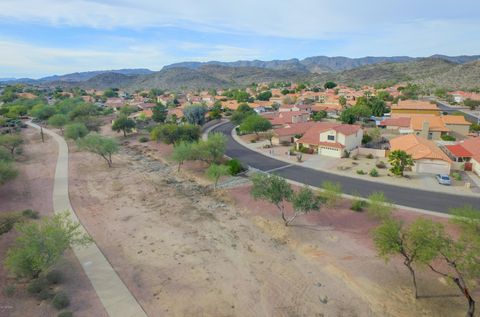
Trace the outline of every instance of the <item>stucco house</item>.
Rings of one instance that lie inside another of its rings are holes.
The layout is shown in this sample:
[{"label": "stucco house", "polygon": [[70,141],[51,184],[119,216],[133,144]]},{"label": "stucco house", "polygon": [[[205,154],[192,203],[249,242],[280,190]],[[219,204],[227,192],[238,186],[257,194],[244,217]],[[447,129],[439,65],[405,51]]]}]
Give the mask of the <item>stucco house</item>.
[{"label": "stucco house", "polygon": [[414,163],[413,171],[419,173],[442,174],[450,174],[452,161],[441,149],[437,147],[435,143],[431,141],[413,134],[400,136],[390,140],[391,151],[400,150],[404,151],[412,156]]},{"label": "stucco house", "polygon": [[444,148],[447,155],[455,162],[461,164],[470,163],[472,169],[476,174],[480,176],[480,137],[476,137],[465,140],[453,145],[446,145]]},{"label": "stucco house", "polygon": [[326,122],[318,122],[315,125],[308,129],[302,137],[296,141],[296,145],[297,149],[304,147],[311,148],[316,154],[340,158],[344,156],[345,151],[350,151],[360,147],[363,136],[363,131],[360,125],[355,125],[341,124]]}]

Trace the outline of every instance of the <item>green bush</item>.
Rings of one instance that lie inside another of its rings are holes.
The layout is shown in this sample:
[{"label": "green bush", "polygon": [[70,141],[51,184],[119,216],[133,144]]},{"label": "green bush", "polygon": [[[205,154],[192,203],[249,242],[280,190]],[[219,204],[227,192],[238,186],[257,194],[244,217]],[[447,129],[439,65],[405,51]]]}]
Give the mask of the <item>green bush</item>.
[{"label": "green bush", "polygon": [[366,157],[368,159],[373,159],[374,158],[373,154],[369,153]]},{"label": "green bush", "polygon": [[47,280],[49,284],[60,284],[63,279],[62,273],[59,271],[54,269],[54,270],[49,271],[46,275],[46,280]]},{"label": "green bush", "polygon": [[42,291],[48,288],[48,284],[45,278],[41,277],[39,277],[39,278],[31,280],[28,284],[27,287],[27,292],[30,294],[38,294]]},{"label": "green bush", "polygon": [[456,141],[456,138],[454,136],[450,135],[441,135],[441,139],[445,141]]},{"label": "green bush", "polygon": [[361,169],[359,170],[358,170],[355,172],[359,175],[364,175],[367,173]]},{"label": "green bush", "polygon": [[369,174],[371,177],[378,177],[379,175],[378,171],[376,170],[378,169],[372,168]]},{"label": "green bush", "polygon": [[12,297],[15,293],[15,286],[13,285],[8,285],[4,288],[4,292],[5,296],[10,297]]},{"label": "green bush", "polygon": [[39,218],[39,214],[38,211],[35,211],[31,209],[27,209],[22,211],[22,216],[26,218],[34,219],[38,219]]},{"label": "green bush", "polygon": [[64,134],[65,138],[70,139],[76,140],[83,137],[87,135],[89,131],[85,125],[86,124],[80,123],[72,123],[65,126],[65,130]]},{"label": "green bush", "polygon": [[393,208],[393,204],[389,201],[388,201],[383,192],[374,192],[368,197],[369,201],[368,213],[375,218],[383,220],[390,218]]},{"label": "green bush", "polygon": [[357,198],[355,198],[352,202],[351,207],[350,209],[354,211],[359,212],[363,211],[366,206],[367,208],[367,202],[364,200]]},{"label": "green bush", "polygon": [[242,165],[239,160],[235,159],[233,159],[228,161],[227,166],[229,167],[231,176],[232,175],[236,175],[244,171],[245,169]]},{"label": "green bush", "polygon": [[380,161],[376,163],[376,167],[382,169],[386,168],[386,166],[385,162],[381,161]]},{"label": "green bush", "polygon": [[1,235],[10,231],[17,222],[21,220],[21,216],[17,213],[2,213],[4,214],[0,214],[0,235]]},{"label": "green bush", "polygon": [[70,302],[69,298],[68,297],[65,293],[61,292],[58,292],[54,297],[52,301],[52,305],[57,309],[60,310],[69,306]]},{"label": "green bush", "polygon": [[60,313],[56,316],[59,317],[73,317],[73,313],[70,311],[64,311]]},{"label": "green bush", "polygon": [[146,136],[142,136],[139,138],[139,142],[144,143],[149,141],[149,138]]},{"label": "green bush", "polygon": [[331,207],[335,206],[339,201],[341,199],[342,189],[340,184],[338,183],[333,183],[329,181],[326,181],[322,183],[323,192],[321,194],[325,199],[326,200],[326,204]]},{"label": "green bush", "polygon": [[6,161],[8,162],[12,161],[12,157],[9,151],[8,151],[2,147],[0,147],[0,161]]},{"label": "green bush", "polygon": [[462,179],[462,178],[461,174],[457,172],[453,172],[452,174],[452,178],[456,180],[457,181],[461,181]]}]

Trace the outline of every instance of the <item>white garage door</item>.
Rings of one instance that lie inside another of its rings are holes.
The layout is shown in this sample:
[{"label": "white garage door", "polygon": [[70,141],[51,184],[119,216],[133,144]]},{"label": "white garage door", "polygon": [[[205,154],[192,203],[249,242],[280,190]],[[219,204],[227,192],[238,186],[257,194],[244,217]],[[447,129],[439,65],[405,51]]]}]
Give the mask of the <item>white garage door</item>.
[{"label": "white garage door", "polygon": [[340,149],[330,148],[325,148],[321,147],[319,153],[321,155],[333,157],[341,157],[341,151]]},{"label": "white garage door", "polygon": [[417,161],[416,164],[416,172],[419,173],[441,174],[449,174],[450,172],[450,168],[449,164],[443,161]]}]

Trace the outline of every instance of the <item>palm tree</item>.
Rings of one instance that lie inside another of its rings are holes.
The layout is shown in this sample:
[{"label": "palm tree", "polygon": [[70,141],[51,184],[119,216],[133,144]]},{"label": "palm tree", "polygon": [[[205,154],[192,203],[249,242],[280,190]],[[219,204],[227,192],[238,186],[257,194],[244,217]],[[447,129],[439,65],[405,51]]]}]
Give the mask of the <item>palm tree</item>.
[{"label": "palm tree", "polygon": [[401,150],[395,150],[390,153],[388,157],[388,161],[391,165],[390,171],[395,175],[403,177],[405,168],[413,166],[414,164],[413,160],[411,155],[407,154],[405,151]]}]

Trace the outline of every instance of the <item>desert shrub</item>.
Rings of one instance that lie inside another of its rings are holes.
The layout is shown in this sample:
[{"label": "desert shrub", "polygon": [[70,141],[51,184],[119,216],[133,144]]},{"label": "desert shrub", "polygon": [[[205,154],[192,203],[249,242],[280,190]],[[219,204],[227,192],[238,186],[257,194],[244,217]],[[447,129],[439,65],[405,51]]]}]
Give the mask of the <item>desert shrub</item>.
[{"label": "desert shrub", "polygon": [[43,290],[48,288],[48,284],[45,278],[41,277],[40,277],[30,281],[27,286],[27,292],[30,294],[38,294]]},{"label": "desert shrub", "polygon": [[5,161],[9,162],[13,160],[12,159],[11,153],[2,147],[0,147],[0,161]]},{"label": "desert shrub", "polygon": [[46,280],[47,280],[49,284],[60,284],[63,279],[62,273],[60,271],[56,270],[50,270],[46,275]]},{"label": "desert shrub", "polygon": [[26,218],[34,219],[38,219],[39,218],[39,214],[38,211],[35,211],[31,209],[27,209],[22,211],[22,216]]},{"label": "desert shrub", "polygon": [[369,153],[366,157],[368,159],[373,159],[374,158],[373,154]]},{"label": "desert shrub", "polygon": [[386,166],[385,162],[381,161],[380,161],[376,163],[376,167],[382,169],[386,168]]},{"label": "desert shrub", "polygon": [[340,200],[342,191],[341,186],[339,183],[333,183],[329,181],[326,181],[321,184],[324,191],[320,194],[324,197],[328,206],[335,206],[338,202]]},{"label": "desert shrub", "polygon": [[349,152],[351,151],[345,150],[344,151],[344,156],[345,158],[349,158],[351,153]]},{"label": "desert shrub", "polygon": [[21,220],[21,216],[17,213],[2,213],[4,214],[0,214],[0,235],[1,235],[10,231],[17,222]]},{"label": "desert shrub", "polygon": [[378,169],[372,168],[369,174],[371,177],[378,177],[379,175],[378,171],[376,170]]},{"label": "desert shrub", "polygon": [[142,136],[139,138],[139,142],[144,143],[149,141],[149,138],[146,136]]},{"label": "desert shrub", "polygon": [[358,160],[358,155],[355,155],[351,158],[354,160]]},{"label": "desert shrub", "polygon": [[235,159],[231,159],[233,160],[229,160],[227,164],[229,167],[231,175],[236,175],[244,171],[245,169],[242,165],[239,160]]},{"label": "desert shrub", "polygon": [[250,140],[250,143],[254,143],[258,142],[254,139]]},{"label": "desert shrub", "polygon": [[23,148],[19,147],[15,149],[15,155],[22,155],[23,153]]},{"label": "desert shrub", "polygon": [[363,211],[367,206],[367,202],[366,201],[359,198],[355,198],[352,202],[350,209],[354,211],[359,212]]},{"label": "desert shrub", "polygon": [[453,172],[452,175],[453,179],[455,179],[457,181],[461,181],[462,179],[462,178],[461,174],[457,172]]},{"label": "desert shrub", "polygon": [[365,175],[366,173],[364,170],[360,169],[355,172],[359,175]]},{"label": "desert shrub", "polygon": [[15,286],[13,285],[8,285],[4,288],[4,292],[5,296],[10,297],[12,297],[15,293]]},{"label": "desert shrub", "polygon": [[68,297],[65,293],[61,292],[58,292],[54,297],[52,301],[52,305],[57,309],[60,310],[69,306],[70,302],[69,298]]},{"label": "desert shrub", "polygon": [[73,313],[70,311],[64,311],[60,313],[56,316],[59,317],[73,317]]},{"label": "desert shrub", "polygon": [[44,288],[38,293],[34,296],[40,300],[44,300],[51,299],[54,295],[48,288]]},{"label": "desert shrub", "polygon": [[383,192],[374,192],[368,197],[369,201],[368,213],[372,216],[378,219],[383,220],[390,218],[392,213],[393,207],[392,203],[388,201]]}]

